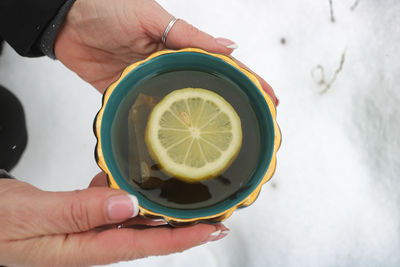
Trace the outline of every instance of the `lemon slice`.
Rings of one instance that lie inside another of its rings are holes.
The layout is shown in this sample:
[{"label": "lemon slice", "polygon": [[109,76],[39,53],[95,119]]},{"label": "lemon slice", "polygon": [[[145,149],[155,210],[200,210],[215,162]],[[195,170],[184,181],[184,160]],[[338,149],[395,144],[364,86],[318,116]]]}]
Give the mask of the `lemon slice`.
[{"label": "lemon slice", "polygon": [[233,108],[224,98],[209,90],[198,88],[186,88],[173,91],[162,99],[154,108],[151,113],[148,121],[145,140],[149,151],[154,160],[158,163],[167,174],[188,182],[197,182],[217,176],[230,166],[240,150],[242,142],[241,120]]}]

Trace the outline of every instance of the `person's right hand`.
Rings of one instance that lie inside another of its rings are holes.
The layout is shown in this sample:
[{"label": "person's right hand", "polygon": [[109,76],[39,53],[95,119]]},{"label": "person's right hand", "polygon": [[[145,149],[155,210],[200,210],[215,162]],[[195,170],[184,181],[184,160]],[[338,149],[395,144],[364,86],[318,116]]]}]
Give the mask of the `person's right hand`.
[{"label": "person's right hand", "polygon": [[[137,214],[138,207],[132,204],[131,199],[125,191],[107,188],[95,187],[84,190],[69,192],[48,192],[40,190],[26,183],[11,179],[0,179],[0,265],[15,266],[83,266],[106,264],[126,260],[131,260],[152,255],[162,255],[182,251],[195,246],[223,238],[227,233],[228,229],[221,224],[216,225],[198,224],[194,226],[179,228],[173,228],[163,225],[158,221],[152,221],[139,217],[131,219],[123,225],[141,225],[140,230],[132,227],[118,229],[114,225],[127,220],[133,215]],[[90,186],[98,186],[100,181],[105,181],[105,175],[101,172]]]}]

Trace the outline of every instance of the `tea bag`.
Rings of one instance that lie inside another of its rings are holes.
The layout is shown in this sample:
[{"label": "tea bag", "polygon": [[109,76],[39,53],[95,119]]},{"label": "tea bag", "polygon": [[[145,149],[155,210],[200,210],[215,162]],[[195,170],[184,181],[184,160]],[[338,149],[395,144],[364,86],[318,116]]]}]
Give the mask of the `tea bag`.
[{"label": "tea bag", "polygon": [[[148,118],[152,110],[158,101],[155,97],[140,93],[129,111],[128,120],[128,138],[129,136],[128,147],[129,178],[138,185],[151,183],[150,174],[150,166],[155,165],[147,150],[145,142],[145,134]],[[152,187],[152,185],[150,184],[146,187]]]}]

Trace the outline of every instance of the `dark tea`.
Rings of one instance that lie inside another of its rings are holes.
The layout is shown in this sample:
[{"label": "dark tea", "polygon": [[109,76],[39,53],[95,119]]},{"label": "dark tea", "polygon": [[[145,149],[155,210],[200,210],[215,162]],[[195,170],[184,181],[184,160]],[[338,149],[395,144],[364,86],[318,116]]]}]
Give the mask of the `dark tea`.
[{"label": "dark tea", "polygon": [[[229,198],[235,198],[238,192],[251,178],[256,168],[259,159],[260,147],[260,132],[256,115],[248,98],[236,85],[223,77],[212,73],[194,70],[181,70],[163,73],[147,78],[136,86],[135,90],[131,90],[121,103],[115,116],[112,127],[113,152],[121,173],[136,191],[151,201],[163,206],[178,209],[196,209],[208,207]],[[150,155],[145,142],[145,131],[149,115],[156,104],[172,91],[188,87],[206,89],[214,92],[223,97],[234,109],[240,118],[242,130],[242,145],[236,158],[230,166],[221,174],[214,178],[195,183],[189,183],[166,174],[158,163],[154,161]]]}]

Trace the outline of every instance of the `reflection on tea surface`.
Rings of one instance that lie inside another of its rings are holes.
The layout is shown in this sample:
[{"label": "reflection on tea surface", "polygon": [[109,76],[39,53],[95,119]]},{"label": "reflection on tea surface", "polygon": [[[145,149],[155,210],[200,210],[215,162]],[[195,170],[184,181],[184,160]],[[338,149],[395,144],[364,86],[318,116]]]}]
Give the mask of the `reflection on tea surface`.
[{"label": "reflection on tea surface", "polygon": [[[121,172],[125,178],[138,192],[151,201],[167,207],[182,209],[191,209],[202,208],[213,205],[228,198],[234,198],[241,187],[249,181],[256,167],[260,150],[260,134],[257,119],[247,97],[235,84],[224,78],[213,74],[200,71],[185,70],[163,73],[146,80],[137,85],[137,90],[131,90],[120,105],[112,126],[113,150],[116,160]],[[144,138],[148,117],[153,107],[166,95],[175,90],[188,87],[203,88],[216,92],[231,104],[241,119],[243,137],[241,149],[238,156],[229,168],[218,177],[198,183],[187,183],[165,174],[153,160],[148,153]]]}]

